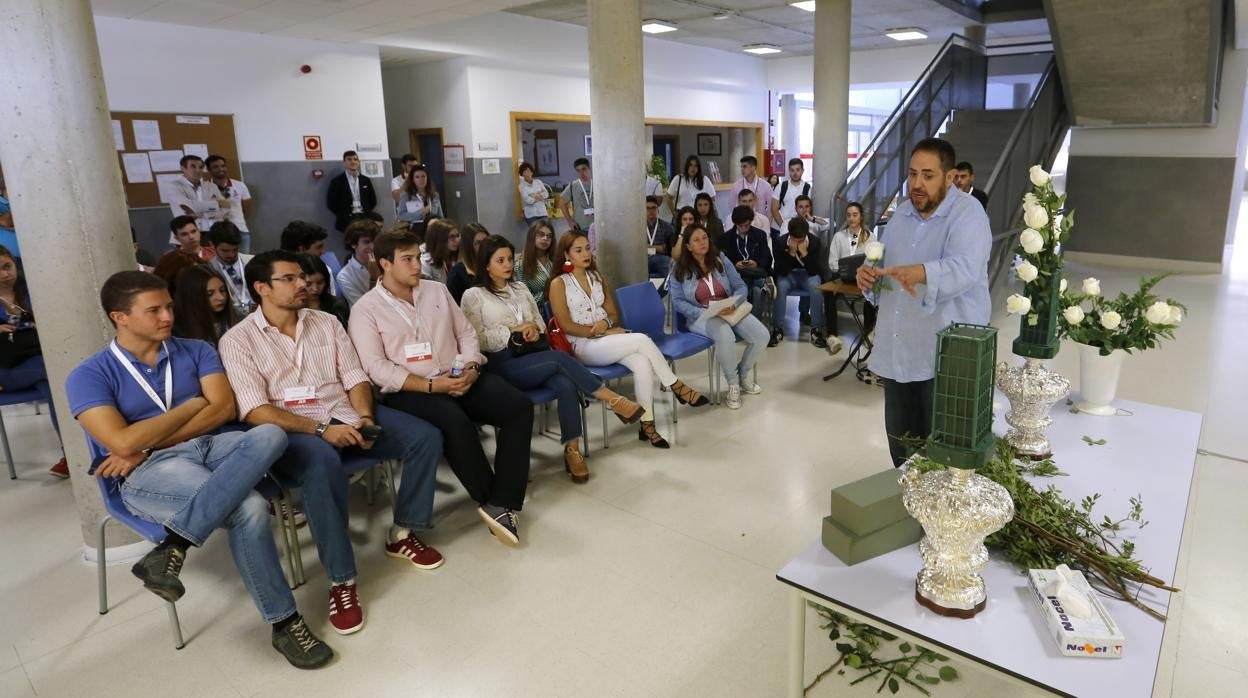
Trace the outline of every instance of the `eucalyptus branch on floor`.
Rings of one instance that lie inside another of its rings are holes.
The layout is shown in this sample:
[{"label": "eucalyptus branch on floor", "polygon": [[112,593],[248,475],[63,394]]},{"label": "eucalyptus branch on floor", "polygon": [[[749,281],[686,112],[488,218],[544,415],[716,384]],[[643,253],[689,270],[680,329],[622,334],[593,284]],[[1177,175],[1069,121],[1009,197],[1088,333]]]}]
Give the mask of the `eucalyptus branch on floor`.
[{"label": "eucalyptus branch on floor", "polygon": [[886,659],[876,656],[885,648],[883,644],[897,641],[897,636],[865,623],[859,622],[813,602],[808,603],[825,620],[820,626],[834,643],[839,655],[837,660],[818,675],[803,691],[807,693],[834,671],[843,676],[851,669],[863,674],[849,683],[855,685],[884,674],[876,691],[880,693],[887,687],[892,694],[898,693],[904,684],[927,696],[932,694],[926,687],[958,679],[957,671],[947,664],[937,667],[936,662],[949,662],[949,657],[904,641],[895,647],[902,655]]}]

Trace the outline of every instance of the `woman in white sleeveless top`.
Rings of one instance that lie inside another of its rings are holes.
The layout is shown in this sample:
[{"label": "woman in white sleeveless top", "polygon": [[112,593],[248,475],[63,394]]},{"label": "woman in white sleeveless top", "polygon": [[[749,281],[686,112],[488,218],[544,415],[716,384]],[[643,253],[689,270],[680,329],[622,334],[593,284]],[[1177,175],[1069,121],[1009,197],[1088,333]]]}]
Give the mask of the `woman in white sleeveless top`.
[{"label": "woman in white sleeveless top", "polygon": [[671,389],[675,397],[683,404],[698,406],[708,404],[708,399],[679,380],[659,350],[647,335],[630,333],[619,325],[618,312],[606,281],[596,268],[588,238],[584,232],[567,232],[557,246],[553,266],[563,272],[551,280],[547,295],[554,315],[574,349],[574,356],[587,366],[603,366],[618,362],[627,367],[634,376],[636,400],[644,409],[638,439],[648,441],[657,448],[668,448],[669,444],[655,429],[653,410],[653,387],[655,376]]}]

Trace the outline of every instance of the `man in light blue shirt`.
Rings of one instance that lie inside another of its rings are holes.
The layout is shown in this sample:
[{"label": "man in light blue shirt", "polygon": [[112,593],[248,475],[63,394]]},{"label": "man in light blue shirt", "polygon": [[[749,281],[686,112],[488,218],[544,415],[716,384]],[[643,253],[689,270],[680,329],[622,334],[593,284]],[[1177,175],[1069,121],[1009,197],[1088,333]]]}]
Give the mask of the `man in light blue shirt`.
[{"label": "man in light blue shirt", "polygon": [[991,312],[987,267],[991,244],[991,230],[985,211],[976,199],[953,186],[955,154],[951,143],[931,137],[920,142],[911,153],[908,177],[908,198],[896,210],[881,236],[886,250],[882,267],[861,266],[856,280],[860,289],[867,293],[878,280],[885,279],[889,289],[878,293],[878,320],[869,368],[885,380],[885,425],[894,466],[900,466],[907,454],[900,438],[907,436],[926,439],[930,432],[937,332],[953,322],[988,324]]}]

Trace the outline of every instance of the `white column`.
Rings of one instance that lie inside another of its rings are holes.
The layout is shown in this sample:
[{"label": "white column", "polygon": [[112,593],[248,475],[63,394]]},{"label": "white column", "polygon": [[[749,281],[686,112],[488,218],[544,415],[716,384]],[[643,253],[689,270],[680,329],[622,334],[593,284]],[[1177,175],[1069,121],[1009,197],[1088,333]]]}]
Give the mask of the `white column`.
[{"label": "white column", "polygon": [[[0,110],[0,152],[45,358],[71,474],[71,480],[86,547],[94,547],[94,530],[104,511],[97,483],[85,473],[89,459],[82,431],[67,409],[64,386],[68,371],[112,338],[112,327],[99,308],[98,291],[106,277],[117,271],[135,267],[120,171],[114,147],[100,56],[89,0],[5,0],[0,27],[0,94],[6,107]],[[120,526],[114,526],[109,545],[136,540]]]},{"label": "white column", "polygon": [[780,147],[786,151],[786,159],[800,157],[800,132],[799,109],[794,93],[785,93],[780,98],[781,138]]},{"label": "white column", "polygon": [[851,0],[820,0],[815,16],[814,96],[815,101],[814,148],[814,180],[820,191],[813,201],[815,214],[827,217],[831,215],[832,197],[843,181],[847,172]]},{"label": "white column", "polygon": [[647,259],[644,236],[644,171],[641,166],[648,150],[645,140],[642,42],[640,0],[588,0],[588,25],[591,125],[594,143],[594,201],[598,263],[615,288],[647,279]]}]

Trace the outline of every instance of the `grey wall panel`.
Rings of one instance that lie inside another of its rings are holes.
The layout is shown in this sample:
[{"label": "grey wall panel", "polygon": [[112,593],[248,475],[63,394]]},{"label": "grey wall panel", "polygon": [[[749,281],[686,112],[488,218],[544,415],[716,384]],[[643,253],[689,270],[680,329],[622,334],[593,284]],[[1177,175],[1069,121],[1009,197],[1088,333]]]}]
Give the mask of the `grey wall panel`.
[{"label": "grey wall panel", "polygon": [[477,220],[476,184],[472,172],[475,161],[468,158],[466,162],[466,174],[445,174],[446,190],[441,193],[446,214],[457,222],[461,224]]},{"label": "grey wall panel", "polygon": [[477,220],[483,224],[492,232],[504,236],[519,247],[523,245],[525,228],[522,221],[516,219],[515,205],[518,194],[513,185],[514,179],[512,172],[516,161],[511,158],[498,158],[500,174],[481,174],[481,159],[470,159],[469,163],[476,181],[477,209]]},{"label": "grey wall panel", "polygon": [[1202,158],[1087,156],[1072,155],[1069,159],[1067,182],[1068,203],[1076,210],[1076,225],[1067,249],[1094,253],[1218,263],[1222,260],[1236,158]]}]

